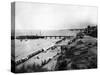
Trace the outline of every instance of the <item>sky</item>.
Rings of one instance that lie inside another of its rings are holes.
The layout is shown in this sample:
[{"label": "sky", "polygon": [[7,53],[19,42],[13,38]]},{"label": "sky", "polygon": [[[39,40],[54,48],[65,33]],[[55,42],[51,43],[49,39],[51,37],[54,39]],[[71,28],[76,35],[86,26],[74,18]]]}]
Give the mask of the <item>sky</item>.
[{"label": "sky", "polygon": [[92,24],[97,24],[97,8],[95,7],[79,6],[74,5],[52,4],[36,3],[30,3],[20,2],[16,2],[15,5],[15,29],[18,30],[56,30],[67,29],[80,28],[85,27],[89,24],[94,25]]}]

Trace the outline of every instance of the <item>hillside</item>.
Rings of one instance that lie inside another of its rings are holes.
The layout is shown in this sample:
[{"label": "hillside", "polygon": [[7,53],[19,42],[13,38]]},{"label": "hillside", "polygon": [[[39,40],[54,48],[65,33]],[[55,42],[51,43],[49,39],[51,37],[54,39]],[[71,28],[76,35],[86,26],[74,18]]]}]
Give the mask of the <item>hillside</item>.
[{"label": "hillside", "polygon": [[[86,28],[84,32],[80,32],[78,35],[71,40],[70,41],[68,44],[63,46],[62,44],[61,49],[61,55],[60,55],[58,59],[57,57],[57,63],[55,69],[56,70],[63,70],[78,69],[86,69],[97,68],[97,36],[96,38],[97,34],[97,28],[94,28],[90,30],[87,28]],[[95,33],[94,35],[92,34]]]}]

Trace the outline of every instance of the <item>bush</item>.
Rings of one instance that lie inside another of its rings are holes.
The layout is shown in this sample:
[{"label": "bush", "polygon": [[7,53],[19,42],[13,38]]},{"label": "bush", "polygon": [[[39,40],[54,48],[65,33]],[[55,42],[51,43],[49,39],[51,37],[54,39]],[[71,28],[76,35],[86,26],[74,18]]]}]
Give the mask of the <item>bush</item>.
[{"label": "bush", "polygon": [[85,34],[93,37],[97,38],[97,26],[88,26],[84,31]]}]

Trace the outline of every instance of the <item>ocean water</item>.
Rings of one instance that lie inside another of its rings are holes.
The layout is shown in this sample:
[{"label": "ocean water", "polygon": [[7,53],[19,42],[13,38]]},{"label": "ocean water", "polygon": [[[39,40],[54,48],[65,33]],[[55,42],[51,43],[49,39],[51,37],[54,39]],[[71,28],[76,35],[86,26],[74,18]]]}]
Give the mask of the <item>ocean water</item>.
[{"label": "ocean water", "polygon": [[[38,50],[44,49],[45,50],[50,47],[54,45],[56,41],[60,40],[61,39],[57,39],[51,38],[53,39],[47,38],[49,39],[34,39],[28,40],[30,39],[26,40],[22,40],[22,41],[16,39],[15,42],[15,59],[16,61],[21,59],[27,56],[32,53],[36,52]],[[49,54],[48,53],[48,55],[49,55]]]}]

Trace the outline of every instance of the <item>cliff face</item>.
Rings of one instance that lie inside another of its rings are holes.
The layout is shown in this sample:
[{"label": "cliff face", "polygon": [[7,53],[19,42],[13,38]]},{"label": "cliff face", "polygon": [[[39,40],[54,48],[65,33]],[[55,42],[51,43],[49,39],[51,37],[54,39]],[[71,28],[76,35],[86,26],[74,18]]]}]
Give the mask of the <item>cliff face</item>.
[{"label": "cliff face", "polygon": [[[89,33],[89,35],[82,32],[81,32],[75,37],[71,40],[70,40],[66,46],[65,45],[63,46],[62,44],[61,49],[61,55],[58,57],[57,62],[55,69],[56,70],[63,70],[78,69],[86,69],[97,68],[97,38],[93,38],[95,37],[93,35],[92,37],[90,33],[94,33],[92,32],[94,31],[90,32]],[[98,34],[93,34],[96,35]]]}]

